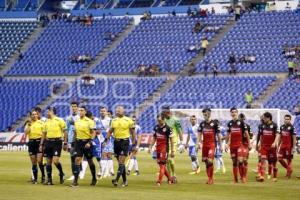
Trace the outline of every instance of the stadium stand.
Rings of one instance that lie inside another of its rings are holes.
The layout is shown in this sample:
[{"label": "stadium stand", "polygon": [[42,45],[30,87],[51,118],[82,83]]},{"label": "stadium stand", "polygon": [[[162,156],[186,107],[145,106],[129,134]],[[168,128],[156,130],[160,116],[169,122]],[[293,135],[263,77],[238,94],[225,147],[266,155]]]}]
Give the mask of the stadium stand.
[{"label": "stadium stand", "polygon": [[37,22],[33,21],[0,21],[0,66],[4,64],[11,55],[21,46],[37,27],[38,26]]},{"label": "stadium stand", "polygon": [[[210,41],[215,34],[211,32],[207,33],[203,29],[200,33],[196,34],[192,32],[193,28],[198,21],[208,26],[216,26],[221,27],[226,23],[230,16],[228,15],[211,15],[206,18],[192,18],[185,16],[167,17],[169,16],[157,17],[152,17],[152,19],[141,22],[131,34],[101,63],[93,70],[93,73],[104,73],[109,74],[133,72],[141,64],[149,65],[154,64],[158,65],[162,72],[170,71],[173,72],[179,72],[186,63],[198,54],[194,52],[187,52],[187,49],[192,45],[200,45],[201,38],[207,37]],[[170,61],[171,66],[166,66],[166,62]]]},{"label": "stadium stand", "polygon": [[[16,62],[8,73],[8,75],[47,75],[78,74],[87,64],[82,62],[78,63],[71,63],[71,56],[88,55],[93,58],[104,48],[112,42],[105,39],[105,34],[110,31],[112,34],[117,35],[122,32],[125,28],[133,19],[127,18],[122,18],[114,19],[110,18],[108,19],[95,19],[91,26],[85,26],[78,22],[70,22],[66,20],[52,20],[46,29],[45,29],[34,44],[28,51],[24,53],[24,58],[21,60]],[[71,35],[68,33],[75,33]]]},{"label": "stadium stand", "polygon": [[57,80],[12,80],[4,79],[0,84],[0,103],[1,101],[0,110],[0,131],[4,131],[15,122],[22,117],[23,117],[34,107],[42,101],[46,99],[51,93],[50,86]]},{"label": "stadium stand", "polygon": [[282,11],[280,12],[245,13],[237,23],[237,24],[222,40],[213,50],[209,52],[205,59],[198,63],[197,68],[197,72],[204,72],[204,66],[207,61],[210,65],[217,64],[220,72],[228,72],[229,70],[228,58],[231,53],[237,58],[250,55],[257,57],[253,64],[247,63],[239,63],[236,65],[237,71],[244,72],[283,72],[287,71],[287,61],[282,52],[285,45],[290,46],[299,45],[300,43],[299,33],[300,19],[300,15],[293,11]]},{"label": "stadium stand", "polygon": [[255,99],[277,78],[273,76],[266,77],[260,76],[249,76],[245,77],[228,77],[210,78],[188,77],[178,79],[174,85],[164,94],[161,97],[155,104],[156,105],[149,108],[143,112],[139,120],[140,125],[147,131],[151,131],[154,125],[157,112],[163,105],[171,105],[172,108],[185,109],[202,108],[206,106],[209,106],[213,108],[229,108],[235,106],[240,107],[244,107],[244,95],[247,91],[252,90],[254,99]]}]

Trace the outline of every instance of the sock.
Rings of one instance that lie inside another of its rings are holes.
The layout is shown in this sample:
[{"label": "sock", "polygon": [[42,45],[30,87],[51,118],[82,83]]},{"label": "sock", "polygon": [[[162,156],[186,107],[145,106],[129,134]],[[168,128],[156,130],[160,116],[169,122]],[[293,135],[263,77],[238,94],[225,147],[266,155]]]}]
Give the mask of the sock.
[{"label": "sock", "polygon": [[258,162],[257,167],[257,173],[260,174],[261,174],[261,162]]},{"label": "sock", "polygon": [[209,179],[213,179],[213,170],[214,168],[213,163],[207,163],[206,169],[207,167],[206,171],[207,169],[207,175]]},{"label": "sock", "polygon": [[71,165],[72,173],[75,173],[73,171],[75,164],[75,157],[73,156],[71,156]]},{"label": "sock", "polygon": [[99,166],[99,172],[101,175],[101,160],[100,159],[98,160],[97,158],[97,162]]},{"label": "sock", "polygon": [[166,165],[164,165],[165,172],[165,176],[169,179],[167,180],[170,181],[172,180],[172,178],[170,174],[166,168]]},{"label": "sock", "polygon": [[59,162],[55,164],[56,168],[59,170],[59,174],[60,176],[64,175],[61,163]]},{"label": "sock", "polygon": [[134,163],[135,171],[139,171],[139,168],[137,158],[135,156]]},{"label": "sock", "polygon": [[216,158],[216,169],[219,170],[220,170],[221,166],[221,163],[220,158]]},{"label": "sock", "polygon": [[288,159],[287,162],[287,170],[288,168],[291,172],[292,168],[292,159]]},{"label": "sock", "polygon": [[83,160],[81,165],[82,167],[80,173],[81,178],[83,178],[85,176],[86,170],[88,166],[88,162],[85,160]]},{"label": "sock", "polygon": [[106,169],[107,165],[107,159],[105,158],[100,161],[101,169],[101,176],[104,176],[105,174]]},{"label": "sock", "polygon": [[158,181],[157,182],[161,183],[164,175],[165,174],[165,170],[166,170],[165,164],[159,164],[159,170],[160,168],[159,172]]},{"label": "sock", "polygon": [[135,162],[133,158],[132,157],[129,161],[128,167],[128,171],[131,171],[134,165],[134,161]]},{"label": "sock", "polygon": [[77,183],[78,182],[79,172],[80,174],[80,170],[81,166],[80,168],[81,165],[76,165],[75,163],[73,171],[74,178],[74,182]]},{"label": "sock", "polygon": [[35,165],[32,165],[32,171],[34,178],[34,180],[37,180],[38,176],[38,171],[36,163]]},{"label": "sock", "polygon": [[238,182],[238,170],[239,170],[238,166],[233,166],[233,170],[234,180],[236,182]]},{"label": "sock", "polygon": [[266,165],[264,160],[263,162],[262,160],[261,164],[260,168],[261,166],[260,174],[263,178],[265,175],[265,169],[266,171],[265,167],[266,169],[265,165]]},{"label": "sock", "polygon": [[96,168],[94,163],[93,163],[89,166],[90,168],[91,174],[94,180],[95,178],[96,180]]},{"label": "sock", "polygon": [[108,159],[107,163],[108,161],[109,171],[110,173],[114,174],[114,173],[113,159],[112,158],[108,158]]},{"label": "sock", "polygon": [[118,181],[121,176],[122,175],[124,170],[125,170],[125,165],[123,164],[119,164],[117,175],[116,179],[114,180]]},{"label": "sock", "polygon": [[45,166],[43,164],[39,164],[39,166],[41,173],[42,177],[45,177]]},{"label": "sock", "polygon": [[239,165],[238,165],[240,177],[243,178],[244,176],[244,167],[243,163],[239,163]]},{"label": "sock", "polygon": [[122,175],[122,179],[124,184],[127,180],[126,173],[126,168],[124,164],[124,169]]},{"label": "sock", "polygon": [[248,168],[248,163],[246,160],[244,163],[244,177],[247,178]]},{"label": "sock", "polygon": [[48,165],[47,163],[46,168],[48,180],[52,180],[52,165]]},{"label": "sock", "polygon": [[174,158],[171,158],[170,161],[170,170],[172,171],[169,171],[171,175],[171,176],[175,176],[175,162]]},{"label": "sock", "polygon": [[271,175],[272,173],[272,165],[270,163],[268,166],[268,175]]},{"label": "sock", "polygon": [[288,164],[282,159],[283,160],[280,159],[279,161],[282,166],[286,169],[288,168]]},{"label": "sock", "polygon": [[275,166],[277,165],[273,166],[273,178],[277,178],[278,170],[279,169]]}]

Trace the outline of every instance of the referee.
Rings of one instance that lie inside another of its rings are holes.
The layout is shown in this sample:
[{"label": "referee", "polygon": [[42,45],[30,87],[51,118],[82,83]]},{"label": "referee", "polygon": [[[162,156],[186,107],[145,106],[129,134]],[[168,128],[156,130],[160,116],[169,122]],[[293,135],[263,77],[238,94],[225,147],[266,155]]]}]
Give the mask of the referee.
[{"label": "referee", "polygon": [[124,107],[122,106],[117,106],[116,109],[116,117],[112,120],[111,125],[111,127],[105,139],[104,144],[106,144],[106,143],[112,134],[114,134],[114,152],[119,164],[116,178],[112,180],[112,184],[116,187],[118,186],[118,182],[121,175],[123,180],[122,187],[124,187],[128,186],[126,175],[125,162],[126,158],[128,155],[129,146],[129,142],[130,134],[132,137],[132,149],[135,150],[135,143],[136,139],[134,128],[134,123],[132,119],[128,117],[124,116]]},{"label": "referee", "polygon": [[94,163],[92,159],[93,158],[92,151],[93,150],[92,145],[92,139],[94,139],[96,135],[95,134],[95,122],[87,117],[86,116],[87,112],[85,106],[80,106],[78,112],[79,110],[79,117],[80,118],[75,121],[75,138],[74,150],[75,148],[73,155],[75,158],[75,164],[73,169],[74,179],[72,185],[71,183],[71,187],[77,187],[78,185],[78,178],[80,171],[81,163],[83,156],[86,158],[90,167],[91,172],[92,176],[92,181],[90,185],[94,186],[97,182],[96,175],[96,171]]},{"label": "referee", "polygon": [[67,150],[67,136],[66,125],[63,119],[56,116],[56,111],[55,107],[48,107],[47,110],[47,120],[45,121],[43,133],[40,144],[39,150],[42,151],[44,147],[44,155],[47,159],[46,170],[48,179],[45,185],[53,185],[52,178],[52,164],[53,162],[59,171],[60,180],[60,184],[64,184],[64,175],[61,163],[59,161],[60,155],[61,157],[62,143],[62,138],[64,135],[64,141],[63,146],[64,150]]}]

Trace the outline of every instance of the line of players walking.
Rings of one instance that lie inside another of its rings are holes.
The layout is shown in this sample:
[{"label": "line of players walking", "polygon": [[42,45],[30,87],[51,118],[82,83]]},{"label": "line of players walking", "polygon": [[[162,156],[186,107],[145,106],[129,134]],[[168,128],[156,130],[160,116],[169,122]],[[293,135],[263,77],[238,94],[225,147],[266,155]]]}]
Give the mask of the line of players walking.
[{"label": "line of players walking", "polygon": [[[29,137],[28,150],[32,165],[32,183],[37,184],[38,180],[38,165],[41,172],[41,182],[46,185],[53,185],[52,174],[52,163],[58,168],[60,184],[64,184],[65,176],[62,166],[59,160],[62,149],[69,152],[73,176],[68,179],[72,181],[71,187],[78,187],[78,181],[84,177],[87,166],[89,166],[92,176],[91,186],[96,185],[98,179],[114,176],[113,154],[118,162],[118,170],[112,184],[118,187],[118,181],[122,176],[122,187],[128,186],[127,177],[134,168],[135,175],[139,175],[139,169],[136,156],[141,142],[141,129],[135,122],[135,117],[129,118],[124,115],[124,109],[121,105],[116,108],[114,119],[104,107],[100,107],[100,118],[94,117],[84,106],[80,106],[76,101],[71,103],[72,114],[64,120],[56,116],[56,109],[52,107],[47,108],[47,118],[41,117],[40,107],[32,110],[30,118],[25,125],[25,134]],[[193,172],[190,174],[197,174],[201,171],[198,159],[198,151],[202,149],[202,161],[206,164],[207,182],[210,185],[214,183],[214,158],[216,158],[217,170],[226,171],[222,157],[223,151],[230,152],[232,163],[233,180],[235,183],[242,182],[247,182],[249,150],[253,147],[250,141],[253,135],[250,126],[245,123],[245,116],[235,108],[230,109],[232,120],[228,122],[227,131],[222,131],[218,120],[211,118],[211,111],[208,107],[202,110],[204,120],[199,125],[196,116],[190,116],[190,126],[184,131],[179,120],[171,114],[170,107],[164,106],[161,113],[157,117],[157,122],[149,149],[159,166],[159,173],[156,184],[160,186],[163,181],[163,177],[167,176],[167,183],[172,184],[177,182],[175,171],[175,158],[177,150],[182,153],[187,147],[191,159]],[[292,172],[292,160],[296,142],[295,130],[291,123],[291,115],[285,115],[283,125],[278,128],[277,124],[272,121],[272,115],[267,111],[262,117],[258,130],[256,141],[256,149],[258,153],[257,181],[264,182],[267,163],[268,163],[268,177],[273,176],[273,181],[277,181],[278,168],[276,164],[278,159],[287,172],[286,176],[290,179]],[[92,158],[95,157],[99,166],[100,172],[96,175],[96,167]],[[187,132],[188,136],[184,145],[183,138],[183,132]],[[46,158],[46,167],[47,181],[45,174],[45,166],[42,157]],[[126,171],[126,159],[128,168]]]}]

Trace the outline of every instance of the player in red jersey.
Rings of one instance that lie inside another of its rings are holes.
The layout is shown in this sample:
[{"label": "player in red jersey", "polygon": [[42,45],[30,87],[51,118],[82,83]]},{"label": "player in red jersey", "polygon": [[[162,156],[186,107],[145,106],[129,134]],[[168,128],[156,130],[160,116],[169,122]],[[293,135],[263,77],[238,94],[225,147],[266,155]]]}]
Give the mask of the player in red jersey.
[{"label": "player in red jersey", "polygon": [[[248,165],[249,153],[250,149],[251,151],[251,144],[248,142],[253,138],[253,134],[250,125],[245,122],[246,118],[246,116],[242,113],[240,113],[239,116],[239,120],[243,122],[247,128],[247,129],[249,136],[249,140],[246,139],[248,138],[243,137],[243,147],[244,155],[243,160],[244,166],[244,170],[243,172],[246,179],[247,180]],[[240,170],[240,175],[242,179],[243,174],[242,175]]]},{"label": "player in red jersey", "polygon": [[198,137],[197,144],[195,145],[199,146],[199,143],[203,144],[202,145],[202,161],[205,162],[206,166],[206,171],[208,178],[207,184],[211,185],[212,183],[213,185],[213,179],[214,169],[213,162],[215,151],[217,141],[220,145],[221,150],[222,152],[222,147],[221,143],[222,139],[220,132],[220,128],[218,120],[212,120],[211,117],[211,110],[208,108],[204,109],[203,108],[202,114],[203,112],[204,121],[201,122],[198,129]]},{"label": "player in red jersey", "polygon": [[168,179],[168,183],[171,184],[174,182],[168,171],[166,167],[166,163],[169,155],[168,156],[169,148],[169,144],[170,144],[171,151],[171,155],[170,153],[171,158],[174,158],[175,152],[174,139],[174,135],[170,127],[166,125],[165,121],[161,115],[158,115],[157,119],[157,123],[158,123],[154,128],[154,132],[151,144],[149,148],[149,153],[151,153],[151,149],[156,142],[157,162],[158,164],[160,169],[158,179],[156,183],[159,187],[161,185],[164,174]]},{"label": "player in red jersey", "polygon": [[273,172],[273,181],[276,182],[277,180],[277,174],[278,170],[276,166],[277,160],[276,149],[277,145],[275,139],[278,132],[278,128],[277,124],[272,121],[272,117],[271,113],[267,112],[263,114],[263,119],[264,123],[260,128],[258,131],[256,149],[257,147],[257,151],[260,151],[261,157],[261,167],[259,172],[259,176],[256,180],[262,182],[264,181],[265,170],[266,166],[266,161],[268,161],[269,165],[270,165]]},{"label": "player in red jersey", "polygon": [[[292,171],[292,166],[293,152],[295,148],[296,144],[296,134],[294,126],[291,123],[291,115],[285,115],[284,120],[284,124],[280,127],[280,131],[278,135],[276,137],[276,141],[279,144],[278,159],[282,166],[287,170],[286,177],[290,178],[293,170]],[[284,160],[286,158],[287,162]]]},{"label": "player in red jersey", "polygon": [[247,155],[247,152],[244,147],[243,142],[245,139],[249,145],[250,144],[248,130],[247,132],[247,127],[244,122],[238,119],[238,110],[234,107],[230,109],[232,120],[228,122],[227,134],[228,132],[227,138],[227,142],[226,149],[230,148],[230,152],[233,165],[233,167],[234,183],[238,183],[238,173],[240,172],[242,183],[246,182],[246,172],[247,172],[244,165],[244,159]]}]

